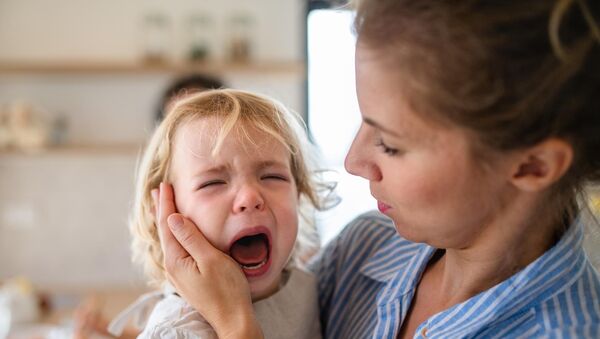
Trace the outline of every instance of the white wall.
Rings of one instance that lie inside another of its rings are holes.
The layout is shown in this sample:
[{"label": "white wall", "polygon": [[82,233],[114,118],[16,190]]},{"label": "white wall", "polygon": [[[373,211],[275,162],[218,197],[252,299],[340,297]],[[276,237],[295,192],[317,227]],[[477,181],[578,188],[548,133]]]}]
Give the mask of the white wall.
[{"label": "white wall", "polygon": [[[260,61],[297,61],[303,59],[303,39],[304,2],[300,0],[206,0],[200,1],[116,0],[94,1],[62,0],[49,1],[29,0],[1,0],[0,8],[0,62],[41,62],[78,63],[90,61],[134,63],[142,57],[142,22],[146,13],[159,11],[171,18],[172,36],[170,55],[174,62],[183,60],[186,47],[186,24],[188,16],[197,13],[209,13],[214,19],[214,50],[218,60],[224,56],[230,15],[241,12],[249,13],[255,18],[253,26],[254,58]],[[177,75],[164,73],[148,74],[63,75],[59,74],[45,75],[0,74],[0,107],[19,99],[27,100],[46,110],[50,120],[58,115],[68,116],[71,125],[70,136],[72,142],[79,143],[109,142],[124,143],[141,142],[152,127],[152,116],[160,91]],[[275,97],[297,111],[304,113],[303,79],[293,75],[256,74],[250,77],[227,73],[224,79],[228,85],[258,91]]]},{"label": "white wall", "polygon": [[223,55],[223,44],[216,45],[220,42],[224,42],[228,34],[228,24],[231,15],[238,12],[248,13],[255,18],[253,27],[256,45],[256,57],[261,60],[299,60],[302,56],[302,31],[304,16],[304,1],[298,0],[109,0],[98,1],[58,0],[49,1],[36,0],[1,0],[0,8],[0,59],[35,60],[79,60],[83,59],[128,60],[135,60],[140,56],[143,33],[143,19],[146,13],[160,12],[166,14],[171,20],[172,56],[176,58],[184,54],[187,37],[186,22],[189,16],[198,13],[205,13],[214,18],[214,39],[217,55]]},{"label": "white wall", "polygon": [[140,271],[133,268],[130,262],[127,219],[133,188],[133,170],[136,160],[135,153],[109,154],[108,153],[89,155],[78,153],[51,154],[38,156],[16,155],[0,155],[0,212],[4,219],[0,227],[0,279],[16,276],[24,276],[32,280],[37,286],[45,288],[131,286],[142,281]]},{"label": "white wall", "polygon": [[[79,151],[26,156],[0,154],[0,280],[22,274],[43,287],[93,287],[130,285],[142,282],[139,272],[130,263],[128,230],[126,222],[133,191],[133,178],[137,155],[134,151],[89,153]],[[82,1],[78,0],[0,0],[0,62],[134,62],[140,58],[140,23],[145,13],[159,9],[171,17],[173,38],[170,56],[174,61],[182,58],[186,45],[184,25],[187,15],[201,11],[209,13],[215,17],[214,42],[225,40],[227,19],[233,12],[245,11],[255,15],[255,59],[263,61],[298,61],[303,59],[303,38],[304,2],[300,0],[179,0],[169,1],[127,0]],[[10,74],[0,72],[0,109],[18,99],[26,100],[43,109],[49,120],[61,115],[69,119],[68,142],[75,144],[142,144],[153,126],[153,115],[159,95],[174,75],[166,73],[48,74]],[[304,111],[304,76],[295,74],[228,74],[224,80],[229,86],[257,91],[273,96],[300,113]],[[224,55],[223,45],[214,45],[217,57]]]}]

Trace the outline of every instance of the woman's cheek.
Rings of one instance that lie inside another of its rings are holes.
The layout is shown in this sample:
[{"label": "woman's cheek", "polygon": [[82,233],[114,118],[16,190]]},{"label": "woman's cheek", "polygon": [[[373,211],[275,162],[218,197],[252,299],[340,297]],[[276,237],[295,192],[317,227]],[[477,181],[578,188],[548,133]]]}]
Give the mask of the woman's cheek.
[{"label": "woman's cheek", "polygon": [[441,199],[446,193],[446,185],[438,175],[421,171],[417,171],[413,173],[398,173],[395,179],[387,187],[395,187],[391,193],[395,202],[403,206],[421,206],[434,204]]}]

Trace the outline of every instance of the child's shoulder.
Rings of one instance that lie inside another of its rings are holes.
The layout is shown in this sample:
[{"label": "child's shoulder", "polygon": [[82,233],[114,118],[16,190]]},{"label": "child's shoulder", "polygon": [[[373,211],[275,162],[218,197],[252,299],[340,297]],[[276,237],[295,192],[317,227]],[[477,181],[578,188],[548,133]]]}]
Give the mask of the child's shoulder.
[{"label": "child's shoulder", "polygon": [[143,331],[138,338],[207,338],[216,339],[217,337],[215,332],[199,313],[182,298],[175,294],[167,295],[155,305],[149,317],[146,325]]}]

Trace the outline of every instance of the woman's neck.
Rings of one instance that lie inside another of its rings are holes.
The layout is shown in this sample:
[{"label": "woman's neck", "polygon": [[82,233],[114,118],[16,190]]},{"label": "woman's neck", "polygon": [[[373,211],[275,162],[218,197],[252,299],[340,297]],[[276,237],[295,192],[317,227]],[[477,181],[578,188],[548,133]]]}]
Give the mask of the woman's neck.
[{"label": "woman's neck", "polygon": [[487,290],[510,277],[538,258],[558,241],[556,222],[540,214],[539,203],[539,198],[524,196],[514,200],[501,216],[494,219],[468,247],[456,249],[446,249],[444,255],[429,266],[427,270],[439,280],[440,284],[440,302],[445,305],[450,306],[468,299],[483,291]]}]

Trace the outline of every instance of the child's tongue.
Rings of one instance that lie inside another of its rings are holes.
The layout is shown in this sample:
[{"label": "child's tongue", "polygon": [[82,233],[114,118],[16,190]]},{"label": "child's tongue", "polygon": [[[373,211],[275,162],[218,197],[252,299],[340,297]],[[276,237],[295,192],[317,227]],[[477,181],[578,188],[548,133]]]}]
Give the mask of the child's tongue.
[{"label": "child's tongue", "polygon": [[235,242],[230,249],[230,254],[232,258],[242,265],[249,266],[256,265],[266,260],[268,253],[268,248],[266,236],[262,234],[258,235],[245,237]]}]

